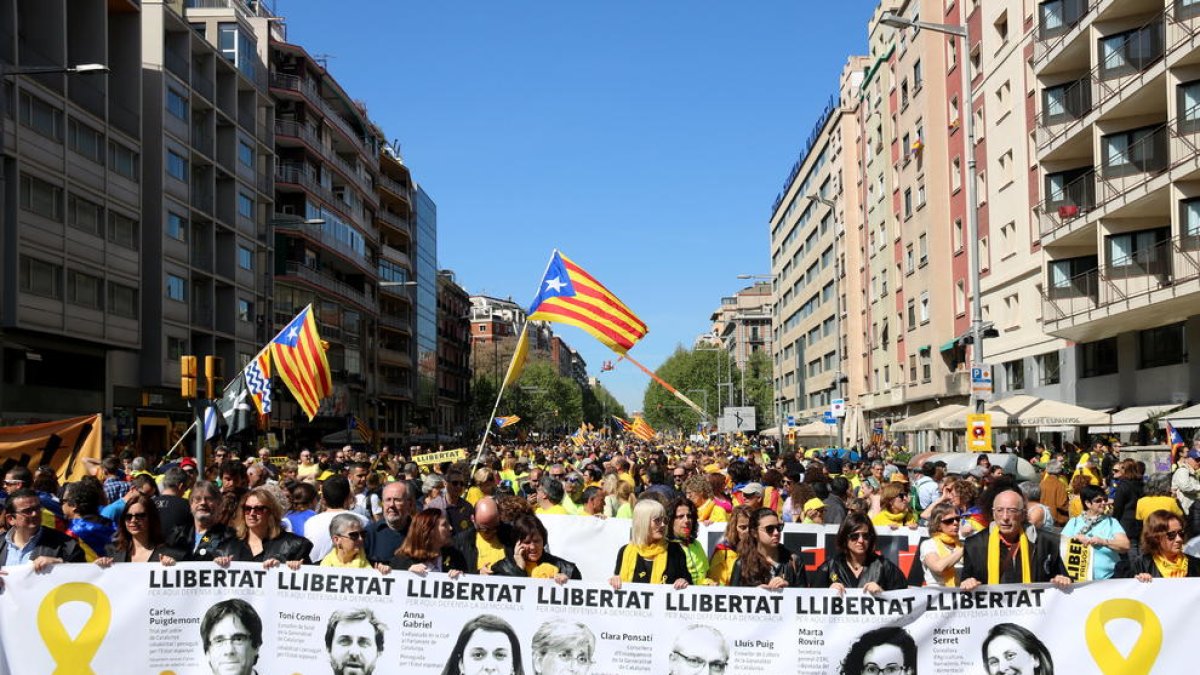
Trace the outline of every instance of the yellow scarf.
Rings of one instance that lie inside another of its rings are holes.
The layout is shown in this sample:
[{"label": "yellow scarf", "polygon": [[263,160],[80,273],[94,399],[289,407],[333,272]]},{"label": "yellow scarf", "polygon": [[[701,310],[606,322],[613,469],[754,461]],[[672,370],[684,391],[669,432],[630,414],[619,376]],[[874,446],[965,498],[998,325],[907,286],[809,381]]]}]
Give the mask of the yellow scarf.
[{"label": "yellow scarf", "polygon": [[901,527],[906,525],[915,520],[910,511],[905,511],[897,513],[892,512],[884,508],[872,518],[873,524],[877,525]]},{"label": "yellow scarf", "polygon": [[715,508],[715,502],[711,499],[710,499],[700,506],[698,510],[698,521],[711,521],[711,517],[712,513]]},{"label": "yellow scarf", "polygon": [[539,563],[526,566],[525,571],[531,578],[546,579],[552,579],[560,572],[556,566],[549,563]]},{"label": "yellow scarf", "polygon": [[347,563],[342,561],[339,556],[337,549],[333,549],[326,557],[321,560],[319,566],[346,568],[367,569],[372,567],[361,550],[354,559]]},{"label": "yellow scarf", "polygon": [[[656,584],[661,584],[665,575],[667,556],[666,544],[662,542],[646,546],[640,546],[631,542],[623,551],[620,570],[621,581],[628,582],[638,581]],[[636,566],[639,558],[652,560],[652,567],[649,579],[634,579]]]},{"label": "yellow scarf", "polygon": [[1153,560],[1160,573],[1163,578],[1185,578],[1187,575],[1187,556],[1181,554],[1177,560],[1173,562],[1164,557],[1158,555],[1154,555]]},{"label": "yellow scarf", "polygon": [[[989,534],[987,573],[988,577],[987,584],[992,585],[1000,583],[1001,562],[1000,557],[1000,544],[1001,534],[994,526]],[[1031,576],[1029,546],[1029,542],[1025,533],[1021,531],[1019,542],[1021,561],[1020,560],[1022,577],[1021,582],[1026,584],[1031,583]]]},{"label": "yellow scarf", "polygon": [[[957,536],[942,532],[937,532],[933,536],[940,557],[946,557],[950,553],[952,549],[957,548],[961,543]],[[953,565],[945,568],[941,573],[943,584],[948,587],[957,587],[957,577]]]}]

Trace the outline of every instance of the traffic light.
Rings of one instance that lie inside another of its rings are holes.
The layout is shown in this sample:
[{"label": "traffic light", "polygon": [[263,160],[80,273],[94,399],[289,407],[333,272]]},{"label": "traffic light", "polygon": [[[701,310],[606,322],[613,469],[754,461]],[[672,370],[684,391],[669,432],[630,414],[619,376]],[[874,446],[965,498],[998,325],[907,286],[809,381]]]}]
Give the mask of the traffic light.
[{"label": "traffic light", "polygon": [[206,394],[209,399],[213,399],[219,397],[218,388],[223,379],[221,374],[223,371],[223,357],[209,355],[205,357]]},{"label": "traffic light", "polygon": [[181,357],[181,396],[185,399],[193,399],[197,397],[197,356],[185,355]]}]

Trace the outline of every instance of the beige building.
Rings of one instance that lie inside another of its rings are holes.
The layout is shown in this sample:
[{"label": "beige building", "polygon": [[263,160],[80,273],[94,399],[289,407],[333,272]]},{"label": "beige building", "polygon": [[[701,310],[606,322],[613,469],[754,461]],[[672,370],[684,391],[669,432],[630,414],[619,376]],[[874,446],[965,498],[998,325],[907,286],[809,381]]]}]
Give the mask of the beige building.
[{"label": "beige building", "polygon": [[731,356],[736,367],[744,371],[752,353],[763,349],[770,353],[771,346],[771,308],[772,286],[771,282],[756,282],[733,295],[722,298],[720,307],[711,314],[712,327],[711,334]]}]

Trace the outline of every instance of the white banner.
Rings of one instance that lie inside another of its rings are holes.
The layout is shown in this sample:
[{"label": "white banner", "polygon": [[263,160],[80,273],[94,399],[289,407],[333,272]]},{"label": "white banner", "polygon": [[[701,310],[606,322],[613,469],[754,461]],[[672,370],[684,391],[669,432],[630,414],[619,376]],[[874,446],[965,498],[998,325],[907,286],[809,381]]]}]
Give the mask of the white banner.
[{"label": "white banner", "polygon": [[206,562],[165,568],[156,564],[119,564],[108,570],[85,564],[55,566],[48,574],[34,574],[30,566],[10,567],[0,602],[0,673],[139,673],[210,674],[393,674],[562,673],[570,666],[577,675],[617,675],[706,672],[818,675],[828,673],[899,672],[933,674],[1000,672],[1145,675],[1190,672],[1192,660],[1193,600],[1200,588],[1195,580],[1111,581],[1088,584],[1063,592],[1045,585],[992,587],[970,592],[948,589],[913,589],[870,597],[853,590],[842,597],[829,590],[768,590],[630,585],[617,592],[604,585],[472,576],[460,578],[307,567],[298,572],[237,563],[226,571]]}]

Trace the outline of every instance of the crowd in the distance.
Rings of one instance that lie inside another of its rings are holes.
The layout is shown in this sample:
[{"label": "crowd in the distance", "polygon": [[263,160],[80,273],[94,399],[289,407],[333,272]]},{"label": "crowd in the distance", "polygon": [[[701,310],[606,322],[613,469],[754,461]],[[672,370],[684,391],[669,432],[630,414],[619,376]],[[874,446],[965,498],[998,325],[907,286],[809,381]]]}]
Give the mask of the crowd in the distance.
[{"label": "crowd in the distance", "polygon": [[[1199,541],[1187,540],[1200,521],[1200,444],[1183,452],[1172,471],[1145,475],[1145,465],[1120,456],[1119,448],[1098,443],[1088,452],[1032,452],[1040,479],[1020,482],[983,454],[967,472],[950,476],[943,461],[907,467],[903,451],[888,444],[845,451],[795,449],[777,453],[770,445],[588,443],[582,446],[566,441],[557,445],[493,446],[478,460],[418,467],[405,453],[303,449],[282,459],[264,448],[246,458],[221,445],[211,450],[203,476],[192,457],[150,467],[144,458],[125,455],[87,461],[88,476],[61,486],[51,469],[14,466],[3,475],[4,530],[0,545],[0,584],[6,568],[30,562],[38,572],[63,563],[174,565],[178,561],[259,562],[265,567],[315,565],[418,573],[485,574],[553,579],[560,583],[582,578],[576,564],[553,555],[541,514],[631,519],[631,540],[617,551],[596,551],[613,559],[612,587],[633,583],[752,586],[776,590],[789,587],[860,588],[871,593],[908,587],[911,578],[877,551],[877,532],[926,526],[929,534],[918,550],[925,584],[971,589],[986,584],[1043,582],[1071,584],[1061,556],[1061,539],[1068,538],[1092,550],[1091,579],[1200,576]],[[783,541],[783,524],[790,522],[836,525],[835,541],[816,568]],[[727,523],[723,537],[711,552],[697,539],[700,524]]]}]

